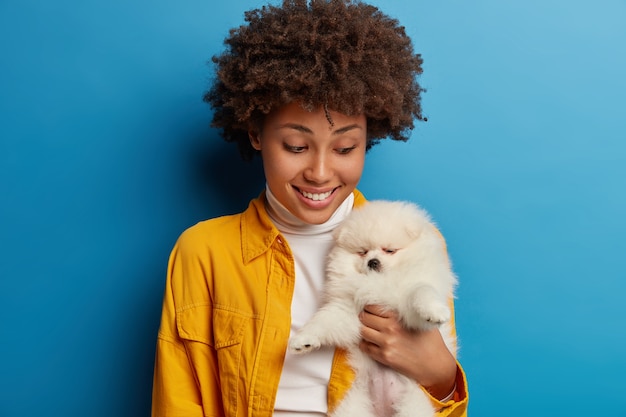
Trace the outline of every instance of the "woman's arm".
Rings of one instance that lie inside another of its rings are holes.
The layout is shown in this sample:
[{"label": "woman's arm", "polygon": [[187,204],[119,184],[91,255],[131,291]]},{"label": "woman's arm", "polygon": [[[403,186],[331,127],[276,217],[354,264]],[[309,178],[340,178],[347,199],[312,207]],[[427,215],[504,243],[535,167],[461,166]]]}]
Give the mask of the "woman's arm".
[{"label": "woman's arm", "polygon": [[152,417],[189,416],[204,416],[200,398],[193,373],[187,356],[181,344],[175,340],[160,335],[158,339],[154,372],[152,406]]},{"label": "woman's arm", "polygon": [[[196,253],[198,245],[183,234],[177,243],[170,257],[162,311],[162,316],[158,336],[154,372],[152,406],[152,417],[200,417],[205,415],[204,411],[207,393],[202,394],[199,384],[196,369],[201,368],[204,375],[216,375],[216,359],[210,354],[201,355],[202,360],[198,361],[197,355],[193,355],[193,342],[182,338],[179,332],[180,319],[178,305],[184,305],[185,286],[191,277],[202,277],[203,272]],[[210,406],[220,410],[212,414],[217,416],[221,409],[221,400],[218,389],[213,389]],[[203,344],[204,352],[215,352]]]}]

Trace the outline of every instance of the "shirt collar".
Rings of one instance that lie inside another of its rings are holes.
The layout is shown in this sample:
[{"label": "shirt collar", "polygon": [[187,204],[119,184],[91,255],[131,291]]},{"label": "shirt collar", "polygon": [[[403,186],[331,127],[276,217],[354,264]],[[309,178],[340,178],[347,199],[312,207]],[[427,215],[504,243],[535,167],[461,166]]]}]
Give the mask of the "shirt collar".
[{"label": "shirt collar", "polygon": [[[272,221],[266,209],[266,192],[264,189],[258,197],[252,200],[247,209],[241,214],[241,237],[242,253],[244,264],[266,252],[280,235],[279,231]],[[358,190],[354,190],[353,194],[354,198],[354,207],[360,206],[366,202],[365,198]]]}]

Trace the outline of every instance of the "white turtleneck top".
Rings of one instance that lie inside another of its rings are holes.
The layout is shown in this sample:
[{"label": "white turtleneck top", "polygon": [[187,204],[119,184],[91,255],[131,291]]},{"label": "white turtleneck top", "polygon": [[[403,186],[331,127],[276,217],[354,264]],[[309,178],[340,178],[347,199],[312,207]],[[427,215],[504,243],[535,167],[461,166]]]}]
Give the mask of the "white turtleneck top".
[{"label": "white turtleneck top", "polygon": [[[295,285],[291,308],[291,332],[297,331],[319,309],[325,278],[325,268],[326,258],[332,245],[332,232],[352,210],[354,199],[353,193],[340,205],[327,222],[317,225],[304,223],[292,214],[280,203],[266,185],[267,207],[270,218],[287,241],[294,256],[295,264]],[[329,380],[334,350],[334,347],[324,347],[316,351],[302,355],[293,355],[287,351],[276,398],[274,416],[281,417],[321,417],[327,415],[327,385]]]}]

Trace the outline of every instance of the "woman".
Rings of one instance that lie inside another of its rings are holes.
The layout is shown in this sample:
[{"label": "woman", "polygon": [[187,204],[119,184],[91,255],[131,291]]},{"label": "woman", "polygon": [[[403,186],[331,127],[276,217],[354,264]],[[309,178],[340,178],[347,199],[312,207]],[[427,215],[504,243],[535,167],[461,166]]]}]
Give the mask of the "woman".
[{"label": "woman", "polygon": [[[370,5],[343,0],[291,1],[246,12],[246,24],[232,31],[226,41],[226,51],[213,59],[217,68],[216,81],[204,99],[214,107],[213,126],[222,129],[225,140],[237,143],[244,160],[261,155],[267,187],[243,213],[212,219],[193,226],[182,234],[171,254],[158,340],[153,393],[153,416],[324,416],[330,414],[350,385],[354,376],[346,361],[345,352],[326,348],[301,357],[285,354],[290,331],[298,329],[317,310],[324,281],[324,260],[332,243],[331,232],[352,210],[366,200],[356,189],[364,167],[365,151],[385,137],[405,141],[415,120],[421,120],[420,87],[415,78],[421,73],[421,57],[413,52],[412,43],[398,23]],[[360,316],[363,325],[361,349],[374,359],[417,381],[427,390],[440,416],[466,415],[467,393],[464,373],[444,345],[439,331],[415,332],[404,330],[393,313],[384,313],[379,306],[367,306]]]}]

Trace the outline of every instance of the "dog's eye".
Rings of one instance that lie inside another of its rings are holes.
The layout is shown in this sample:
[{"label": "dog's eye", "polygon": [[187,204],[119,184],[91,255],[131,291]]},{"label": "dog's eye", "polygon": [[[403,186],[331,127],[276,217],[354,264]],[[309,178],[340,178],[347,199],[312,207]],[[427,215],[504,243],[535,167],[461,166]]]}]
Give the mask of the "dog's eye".
[{"label": "dog's eye", "polygon": [[363,256],[367,255],[368,251],[369,250],[364,249],[357,252],[357,254],[361,256]]},{"label": "dog's eye", "polygon": [[383,251],[388,254],[393,254],[397,252],[397,249],[382,248]]}]

